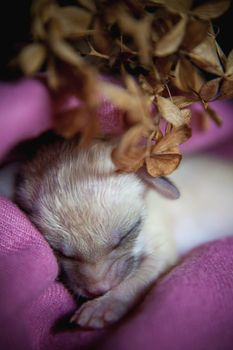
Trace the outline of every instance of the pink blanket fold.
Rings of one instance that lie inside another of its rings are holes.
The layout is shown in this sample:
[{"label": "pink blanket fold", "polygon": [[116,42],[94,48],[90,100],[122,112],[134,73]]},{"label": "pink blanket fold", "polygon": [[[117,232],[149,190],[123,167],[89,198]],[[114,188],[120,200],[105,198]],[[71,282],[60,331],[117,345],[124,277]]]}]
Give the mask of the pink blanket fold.
[{"label": "pink blanket fold", "polygon": [[233,350],[233,238],[224,239],[201,247],[195,250],[154,287],[144,300],[127,318],[111,329],[103,331],[86,331],[70,327],[68,320],[77,305],[72,297],[63,285],[57,281],[58,267],[52,251],[41,235],[33,226],[22,212],[12,203],[2,198],[0,202],[0,279],[1,283],[0,304],[1,309],[0,320],[1,337],[0,342],[0,349],[5,350],[17,349],[44,350],[102,349],[127,350],[155,349],[162,350],[180,350],[184,349],[195,350]]},{"label": "pink blanket fold", "polygon": [[95,335],[90,333],[87,338],[87,332],[70,332],[68,319],[77,306],[73,298],[61,283],[56,280],[58,275],[58,266],[54,254],[42,236],[21,211],[12,203],[1,197],[0,202],[0,279],[1,283],[0,292],[0,304],[1,308],[0,321],[1,336],[0,349],[4,350],[11,349],[75,349],[77,345],[81,346],[89,343]]}]

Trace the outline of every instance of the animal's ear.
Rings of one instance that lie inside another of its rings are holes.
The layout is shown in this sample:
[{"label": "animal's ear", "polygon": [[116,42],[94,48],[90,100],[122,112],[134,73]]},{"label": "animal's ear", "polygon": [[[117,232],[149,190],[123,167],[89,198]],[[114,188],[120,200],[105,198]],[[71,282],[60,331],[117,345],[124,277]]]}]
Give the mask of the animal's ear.
[{"label": "animal's ear", "polygon": [[140,178],[145,184],[158,192],[165,197],[171,199],[177,199],[180,197],[180,193],[177,187],[167,178],[163,176],[159,177],[153,177],[148,174],[147,170],[143,167],[144,168],[139,169],[137,173],[137,174]]}]

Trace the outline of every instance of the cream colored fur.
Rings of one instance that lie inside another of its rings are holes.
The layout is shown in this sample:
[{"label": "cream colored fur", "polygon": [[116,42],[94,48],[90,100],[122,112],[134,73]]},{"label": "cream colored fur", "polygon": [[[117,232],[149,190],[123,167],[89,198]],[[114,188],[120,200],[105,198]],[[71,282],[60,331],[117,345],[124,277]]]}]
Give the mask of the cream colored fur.
[{"label": "cream colored fur", "polygon": [[[18,190],[18,200],[34,222],[57,253],[60,264],[67,278],[67,283],[74,293],[95,297],[78,309],[72,320],[84,327],[100,328],[118,320],[135,304],[157,278],[162,273],[175,263],[180,255],[201,243],[219,237],[219,233],[224,236],[233,232],[233,218],[231,207],[233,195],[233,175],[232,166],[226,162],[200,158],[188,159],[173,176],[181,192],[181,198],[176,201],[166,199],[146,186],[136,174],[116,174],[110,156],[114,143],[96,141],[87,149],[80,149],[75,142],[59,142],[40,150],[34,159],[24,166],[22,173],[23,180]],[[135,234],[119,242],[136,224]],[[137,224],[140,217],[143,222]]]}]

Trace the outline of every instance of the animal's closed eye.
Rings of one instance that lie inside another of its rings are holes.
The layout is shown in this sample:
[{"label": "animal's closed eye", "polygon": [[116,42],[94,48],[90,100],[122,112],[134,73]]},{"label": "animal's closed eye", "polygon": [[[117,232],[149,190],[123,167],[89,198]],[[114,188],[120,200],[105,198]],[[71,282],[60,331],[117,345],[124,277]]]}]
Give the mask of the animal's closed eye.
[{"label": "animal's closed eye", "polygon": [[70,260],[77,260],[79,259],[75,256],[69,256],[65,254],[61,251],[57,249],[53,249],[55,253],[56,256],[63,259]]},{"label": "animal's closed eye", "polygon": [[138,232],[138,230],[141,226],[142,222],[142,218],[140,217],[133,225],[130,229],[122,238],[126,237],[127,236],[131,233],[135,232],[137,230]]},{"label": "animal's closed eye", "polygon": [[115,248],[116,248],[121,245],[122,242],[128,238],[132,238],[130,237],[135,236],[135,238],[138,234],[142,225],[142,218],[140,217],[132,226],[125,234],[123,234],[119,241],[114,247]]}]

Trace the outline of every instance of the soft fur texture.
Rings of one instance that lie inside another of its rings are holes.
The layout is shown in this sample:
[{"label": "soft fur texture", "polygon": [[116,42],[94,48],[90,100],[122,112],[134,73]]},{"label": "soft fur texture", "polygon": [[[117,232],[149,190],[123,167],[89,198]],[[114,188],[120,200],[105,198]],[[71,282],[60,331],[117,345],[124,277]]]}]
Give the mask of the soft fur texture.
[{"label": "soft fur texture", "polygon": [[[168,197],[176,198],[178,193],[173,184],[165,179],[154,179],[145,174],[116,174],[111,158],[111,152],[115,142],[97,140],[87,148],[80,149],[76,140],[55,143],[40,150],[31,162],[27,163],[22,172],[22,179],[18,194],[18,200],[50,244],[55,250],[62,269],[65,273],[67,283],[75,294],[93,298],[78,309],[72,320],[84,327],[100,328],[116,321],[124,315],[148,289],[158,276],[176,262],[179,255],[201,242],[214,239],[219,229],[208,217],[221,211],[225,219],[225,224],[221,231],[225,236],[232,231],[233,220],[227,203],[233,196],[229,195],[230,186],[233,182],[233,174],[231,166],[221,161],[218,165],[218,172],[207,174],[207,170],[216,169],[216,161],[197,159],[192,159],[184,164],[175,177],[179,184],[184,196],[178,201],[171,201],[161,196],[162,192]],[[224,176],[224,190],[220,189],[211,194],[218,183],[218,177]],[[210,221],[208,226],[202,219],[201,212],[208,208],[210,214],[203,216]],[[192,176],[192,166],[197,170]],[[189,247],[186,242],[185,236],[189,238]],[[221,204],[225,200],[226,207]],[[195,235],[200,238],[195,240]],[[203,234],[203,228],[207,234]]]},{"label": "soft fur texture", "polygon": [[[86,303],[77,313],[73,319],[82,326],[95,327],[100,327],[117,320],[132,306],[158,276],[162,272],[176,260],[176,254],[172,241],[165,236],[166,232],[160,227],[154,212],[147,207],[148,188],[136,174],[116,174],[111,160],[112,142],[102,141],[96,141],[87,149],[78,149],[77,141],[71,142],[59,142],[40,150],[35,158],[25,166],[22,175],[22,180],[18,193],[18,199],[23,207],[29,214],[32,220],[43,233],[50,244],[57,251],[58,258],[67,278],[67,283],[75,293],[88,297],[100,297]],[[173,184],[167,183],[168,190]]]}]

